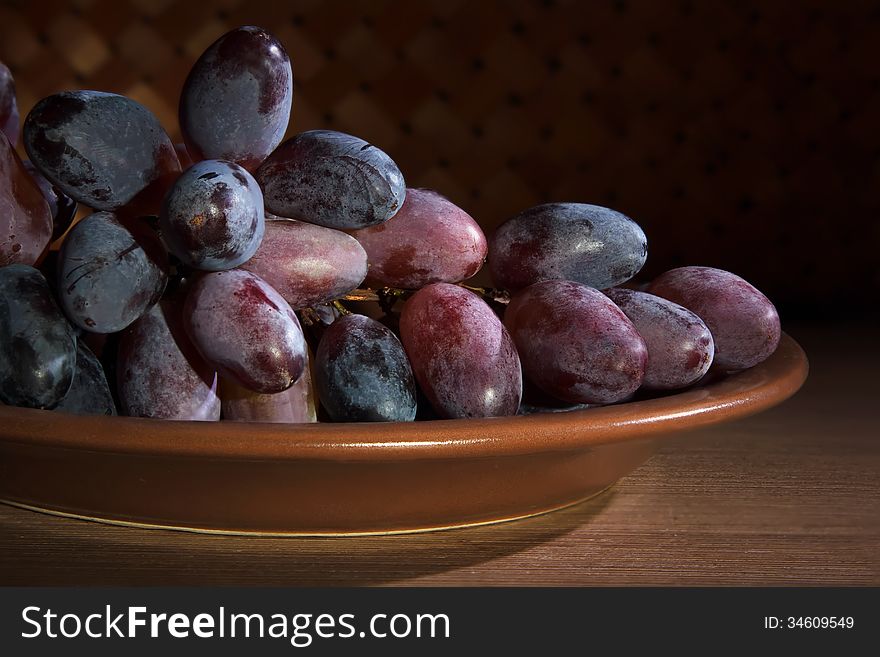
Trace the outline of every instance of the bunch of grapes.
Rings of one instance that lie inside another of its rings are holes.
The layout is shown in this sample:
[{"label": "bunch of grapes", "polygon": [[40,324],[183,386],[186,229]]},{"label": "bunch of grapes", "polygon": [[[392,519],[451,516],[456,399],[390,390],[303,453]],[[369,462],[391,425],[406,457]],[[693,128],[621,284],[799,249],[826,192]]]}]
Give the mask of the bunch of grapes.
[{"label": "bunch of grapes", "polygon": [[[284,47],[262,28],[240,27],[219,38],[196,62],[181,93],[180,123],[186,144],[175,145],[149,110],[124,96],[94,91],[66,91],[41,100],[23,122],[23,145],[31,161],[22,163],[14,150],[20,126],[11,74],[0,64],[0,287],[0,400],[6,404],[84,414],[120,414],[157,418],[285,422],[340,421],[411,421],[417,418],[490,417],[622,402],[640,390],[665,391],[696,385],[711,369],[727,371],[752,367],[772,354],[780,338],[779,316],[764,294],[734,274],[706,267],[684,267],[667,272],[644,287],[629,283],[647,260],[647,242],[641,227],[618,211],[581,203],[550,203],[527,209],[502,224],[488,241],[473,217],[435,191],[408,188],[396,163],[380,149],[355,136],[328,130],[306,131],[282,143],[291,112],[294,76]],[[495,289],[464,286],[488,259]],[[353,303],[376,302],[372,316],[352,312]],[[94,211],[69,229],[79,203]],[[64,234],[59,251],[47,247]]]}]

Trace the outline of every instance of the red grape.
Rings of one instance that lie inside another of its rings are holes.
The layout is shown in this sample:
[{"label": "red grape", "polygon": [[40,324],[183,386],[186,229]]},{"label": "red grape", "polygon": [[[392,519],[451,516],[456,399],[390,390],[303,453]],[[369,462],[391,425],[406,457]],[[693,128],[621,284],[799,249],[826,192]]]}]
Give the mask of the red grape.
[{"label": "red grape", "polygon": [[487,254],[487,241],[481,229],[471,216],[441,195],[431,190],[408,188],[402,208],[390,220],[377,225],[352,232],[366,251],[370,267],[366,283],[372,286],[417,289],[434,282],[456,283],[469,278],[479,271]]},{"label": "red grape", "polygon": [[249,272],[234,269],[205,274],[194,282],[187,296],[184,311],[187,332],[206,361],[239,384],[257,392],[276,393],[287,389],[297,381],[302,374],[306,363],[306,345],[298,320],[294,312],[280,294],[261,278]]},{"label": "red grape", "polygon": [[117,388],[124,413],[130,416],[170,419],[215,421],[220,419],[220,401],[217,395],[218,376],[216,370],[203,361],[185,333],[179,299],[171,297],[154,306],[121,335],[118,351],[117,376]]},{"label": "red grape", "polygon": [[775,350],[779,342],[781,330],[779,316],[774,306],[765,295],[739,276],[723,270],[707,267],[690,266],[671,270],[656,278],[650,285],[647,291],[681,305],[695,313],[705,322],[712,334],[715,345],[714,362],[723,369],[735,370],[752,367],[768,358]]},{"label": "red grape", "polygon": [[309,367],[306,363],[302,376],[288,389],[279,393],[267,394],[252,391],[239,385],[227,378],[222,378],[220,384],[220,392],[222,400],[222,413],[225,420],[248,422],[293,423],[317,423],[316,406],[316,397]]},{"label": "red grape", "polygon": [[53,230],[52,217],[49,206],[36,182],[32,178],[5,136],[0,133],[0,266],[16,263],[34,265],[40,261],[47,250]]},{"label": "red grape", "polygon": [[522,372],[517,351],[505,327],[487,304],[475,294],[459,286],[445,283],[435,283],[422,288],[405,303],[400,320],[401,339],[412,366],[415,378],[438,415],[448,418],[504,416],[517,414],[522,394]]},{"label": "red grape", "polygon": [[573,403],[612,403],[623,400],[633,393],[641,384],[647,363],[647,347],[630,320],[610,299],[597,290],[572,281],[545,281],[525,288],[514,295],[505,313],[505,325],[511,333],[521,358],[525,375],[540,389],[556,398]]},{"label": "red grape", "polygon": [[[266,222],[262,242],[254,254],[241,268],[258,275],[275,288],[293,308],[299,309],[337,298],[358,287],[367,274],[367,255],[357,240],[343,232],[295,220],[273,220]],[[268,219],[278,219],[269,214]]]},{"label": "red grape", "polygon": [[630,319],[646,343],[648,354],[648,362],[642,386],[651,389],[672,389],[686,387],[701,379],[713,362],[714,342],[711,333],[702,319],[682,306],[651,294],[622,288],[613,288],[604,292]]}]

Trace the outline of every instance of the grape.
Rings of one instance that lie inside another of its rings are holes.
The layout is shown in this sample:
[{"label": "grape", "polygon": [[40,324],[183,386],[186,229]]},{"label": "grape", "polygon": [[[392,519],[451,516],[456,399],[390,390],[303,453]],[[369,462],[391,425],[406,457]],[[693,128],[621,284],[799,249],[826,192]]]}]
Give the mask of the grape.
[{"label": "grape", "polygon": [[469,278],[479,271],[487,254],[487,241],[482,231],[472,217],[441,195],[431,190],[407,188],[404,202],[399,212],[385,223],[356,231],[352,233],[366,250],[370,267],[366,283],[371,286],[417,289],[434,282],[456,283]]},{"label": "grape", "polygon": [[690,266],[671,270],[663,274],[653,281],[647,291],[681,305],[695,313],[706,323],[713,337],[715,348],[714,363],[723,369],[732,370],[749,368],[765,360],[776,350],[780,337],[780,321],[776,309],[766,296],[742,278],[724,270],[707,267]]},{"label": "grape", "polygon": [[10,70],[0,61],[0,132],[4,133],[12,146],[16,145],[18,137],[19,125],[19,114],[16,100],[14,80]]},{"label": "grape", "polygon": [[52,218],[49,207],[39,188],[30,176],[16,153],[4,135],[0,135],[0,266],[16,263],[31,265],[38,263],[46,252],[52,233]]},{"label": "grape", "polygon": [[604,292],[628,317],[644,340],[648,351],[648,362],[642,386],[648,389],[674,389],[689,386],[702,378],[712,364],[714,352],[714,343],[711,333],[700,317],[679,305],[651,294],[622,288],[615,288]]},{"label": "grape", "polygon": [[280,294],[261,278],[251,273],[239,269],[205,274],[195,282],[187,296],[184,312],[187,332],[206,361],[218,369],[224,375],[255,392],[276,393],[285,390],[295,383],[303,372],[306,360],[306,347],[301,328],[294,312]]},{"label": "grape", "polygon": [[390,330],[378,322],[362,315],[347,315],[333,322],[323,334],[316,354],[315,371],[319,399],[333,421],[413,421],[416,414],[416,391],[411,367],[400,341]]},{"label": "grape", "polygon": [[142,208],[144,212],[155,212],[166,190],[180,170],[173,144],[153,114],[140,104],[123,96],[95,91],[71,91],[52,95],[42,100],[31,110],[24,123],[24,145],[30,159],[45,176],[71,198],[97,210],[113,210],[131,204]]},{"label": "grape", "polygon": [[517,346],[525,375],[540,389],[556,398],[573,403],[604,404],[620,401],[632,394],[641,384],[647,363],[647,346],[629,319],[610,299],[597,290],[573,281],[545,281],[529,286],[514,295],[505,313],[504,322]]},{"label": "grape", "polygon": [[440,416],[448,418],[501,416],[514,415],[518,409],[522,393],[522,374],[518,355],[510,336],[489,306],[473,293],[461,287],[445,283],[435,283],[422,288],[405,302],[400,319],[401,338],[417,381],[431,404]]},{"label": "grape", "polygon": [[524,211],[505,222],[496,230],[489,243],[489,264],[495,285],[514,290],[545,280],[571,280],[599,289],[604,289],[619,285],[633,277],[643,267],[647,254],[647,242],[644,233],[636,223],[621,213],[603,207],[577,203],[550,203],[537,206]]},{"label": "grape", "polygon": [[250,260],[243,264],[241,268],[258,275],[275,288],[293,308],[298,309],[335,299],[358,287],[367,274],[367,256],[358,241],[343,232],[295,220],[266,221],[265,232],[261,245]]},{"label": "grape", "polygon": [[15,264],[0,268],[0,400],[9,405],[52,409],[63,399],[71,386],[76,366],[76,337],[73,327],[67,322],[52,295],[49,285],[39,271],[28,265]]},{"label": "grape", "polygon": [[218,373],[202,359],[188,338],[184,329],[180,303],[173,295],[155,305],[121,335],[118,348],[117,385],[121,406],[126,415],[167,419],[216,421],[220,419],[221,404],[217,393]]},{"label": "grape", "polygon": [[404,178],[397,166],[387,154],[361,139],[344,133],[327,130],[312,130],[300,134],[282,143],[257,170],[256,177],[264,191],[267,210],[275,215],[299,219],[330,228],[345,229],[358,229],[388,221],[399,209],[404,202],[406,191]]},{"label": "grape", "polygon": [[247,261],[259,247],[264,231],[264,214],[262,192],[251,174],[237,164],[215,160],[204,160],[185,171],[175,183],[165,200],[160,217],[160,224],[164,239],[170,250],[184,263],[195,268],[212,271],[230,269]]},{"label": "grape", "polygon": [[85,344],[81,339],[77,342],[76,363],[76,368],[70,388],[66,395],[54,410],[77,415],[99,415],[116,416],[117,412],[104,370],[99,360]]},{"label": "grape", "polygon": [[160,299],[168,278],[167,255],[158,238],[142,220],[121,222],[110,212],[98,212],[86,217],[72,228],[63,242],[59,257],[59,295],[62,307],[71,321],[84,330],[99,333],[116,332],[128,326]]},{"label": "grape", "polygon": [[290,388],[279,393],[265,394],[252,391],[240,386],[228,379],[222,378],[220,383],[223,418],[227,420],[250,422],[291,423],[317,423],[316,404],[316,397],[309,365],[307,361],[302,375]]},{"label": "grape", "polygon": [[39,188],[44,198],[48,204],[53,225],[51,240],[55,240],[62,236],[69,227],[74,218],[77,208],[77,203],[45,178],[39,170],[29,161],[24,161],[23,165]]},{"label": "grape", "polygon": [[293,76],[289,56],[279,41],[262,29],[244,25],[222,36],[208,48],[195,64],[184,85],[179,107],[180,123],[188,150],[194,159],[217,159],[230,160],[252,171],[279,145],[287,128],[292,104]]}]

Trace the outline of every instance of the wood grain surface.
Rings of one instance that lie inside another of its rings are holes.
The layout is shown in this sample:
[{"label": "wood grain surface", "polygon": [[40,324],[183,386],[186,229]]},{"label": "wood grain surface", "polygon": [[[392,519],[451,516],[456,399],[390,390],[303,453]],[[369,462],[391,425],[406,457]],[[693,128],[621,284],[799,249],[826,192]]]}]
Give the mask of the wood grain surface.
[{"label": "wood grain surface", "polygon": [[870,326],[809,326],[786,327],[811,356],[811,375],[804,389],[786,404],[753,418],[695,433],[661,449],[648,463],[593,500],[544,516],[498,525],[415,535],[345,539],[255,539],[121,528],[43,515],[0,505],[0,585],[90,584],[433,585],[880,585],[880,414],[876,394],[876,373],[880,362]]}]

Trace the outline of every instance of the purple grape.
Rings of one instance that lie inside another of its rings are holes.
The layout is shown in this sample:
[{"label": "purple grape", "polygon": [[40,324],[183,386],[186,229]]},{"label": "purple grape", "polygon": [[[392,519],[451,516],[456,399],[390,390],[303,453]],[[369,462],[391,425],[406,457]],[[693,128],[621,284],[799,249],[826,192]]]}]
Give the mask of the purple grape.
[{"label": "purple grape", "polygon": [[749,368],[765,360],[776,350],[781,334],[780,320],[776,309],[766,296],[742,278],[724,270],[707,267],[690,266],[671,270],[661,275],[652,282],[647,291],[681,305],[695,313],[706,323],[713,337],[715,348],[714,363],[722,369],[733,370]]},{"label": "purple grape", "polygon": [[418,289],[434,282],[456,283],[468,279],[479,271],[487,255],[487,242],[482,230],[470,215],[439,194],[430,190],[409,188],[400,211],[386,222],[351,233],[366,250],[370,267],[366,284],[375,287],[392,287],[408,289]]},{"label": "purple grape", "polygon": [[545,281],[529,286],[514,295],[505,313],[505,324],[513,338],[521,358],[524,374],[539,388],[551,396],[573,403],[606,404],[624,400],[641,386],[647,362],[647,347],[630,320],[610,299],[597,290],[573,281]]},{"label": "purple grape", "polygon": [[226,378],[221,379],[222,414],[225,420],[245,422],[292,423],[317,423],[316,397],[309,366],[307,361],[302,376],[288,389],[279,393],[269,394],[259,393],[247,389]]},{"label": "purple grape", "polygon": [[170,297],[155,305],[136,322],[121,334],[118,349],[117,374],[117,388],[123,413],[130,416],[185,420],[215,421],[220,419],[221,404],[217,394],[218,378],[216,370],[204,362],[187,336],[183,326],[182,310],[178,298]]},{"label": "purple grape", "polygon": [[107,380],[102,364],[81,339],[77,344],[76,367],[71,386],[65,396],[53,410],[78,415],[100,415],[113,416],[117,415],[116,407]]},{"label": "purple grape", "polygon": [[42,258],[47,250],[52,234],[52,218],[49,207],[40,189],[28,173],[26,168],[5,136],[0,133],[0,266],[16,263],[31,265],[37,264]]},{"label": "purple grape", "polygon": [[713,361],[714,351],[714,341],[706,324],[694,313],[679,305],[651,294],[622,288],[615,288],[605,291],[606,295],[626,314],[644,340],[648,351],[648,361],[642,386],[648,389],[673,389],[686,387],[700,380],[708,370]]},{"label": "purple grape", "polygon": [[571,280],[598,289],[604,289],[619,285],[633,277],[642,268],[647,256],[647,241],[642,229],[633,221],[621,213],[599,206],[577,203],[549,203],[525,210],[499,226],[489,242],[489,263],[493,279],[498,286],[514,290],[545,280]]},{"label": "purple grape", "polygon": [[404,178],[397,166],[387,154],[358,137],[330,130],[312,130],[300,134],[282,143],[257,170],[256,177],[263,189],[267,210],[277,216],[293,218],[335,229],[357,229],[382,223],[394,216],[403,204],[406,193]]},{"label": "purple grape", "polygon": [[347,315],[333,322],[323,334],[316,355],[315,365],[316,383],[321,404],[333,421],[413,421],[416,415],[416,390],[411,367],[400,341],[390,330],[375,320],[361,315]]},{"label": "purple grape", "polygon": [[24,145],[30,159],[46,178],[73,199],[97,210],[114,210],[131,204],[149,212],[155,212],[169,185],[180,172],[180,166],[172,143],[155,116],[139,103],[119,95],[94,91],[68,91],[44,98],[31,110],[24,123]]},{"label": "purple grape", "polygon": [[63,242],[59,257],[59,295],[62,307],[72,322],[84,330],[97,333],[111,333],[121,330],[136,320],[158,301],[164,291],[168,277],[167,255],[156,234],[142,221],[121,221],[111,212],[97,212],[83,219],[72,228]]},{"label": "purple grape", "polygon": [[52,409],[64,398],[70,388],[76,368],[76,333],[56,304],[48,284],[40,272],[29,265],[15,264],[0,268],[0,400],[7,405]]},{"label": "purple grape", "polygon": [[219,159],[233,161],[252,172],[279,145],[287,128],[291,110],[293,87],[293,76],[289,56],[279,41],[259,27],[243,26],[228,32],[211,45],[195,64],[184,85],[179,107],[180,123],[188,151],[194,159]]},{"label": "purple grape", "polygon": [[205,160],[191,167],[180,176],[165,199],[159,221],[164,240],[173,254],[185,264],[198,269],[216,271],[234,268],[250,259],[259,247],[264,231],[264,213],[262,193],[254,178],[245,169],[234,163],[215,160]]},{"label": "purple grape", "polygon": [[55,240],[61,237],[69,227],[75,216],[77,209],[77,203],[49,181],[30,161],[24,161],[23,165],[39,188],[48,205],[53,222],[53,229],[51,240]]},{"label": "purple grape", "polygon": [[362,283],[367,272],[367,255],[357,240],[343,232],[303,222],[291,220],[274,220],[266,222],[262,243],[255,253],[241,268],[258,275],[277,290],[293,308],[299,309],[338,298],[356,288]]},{"label": "purple grape", "polygon": [[412,366],[415,377],[430,403],[442,418],[506,416],[516,414],[522,396],[522,374],[519,357],[510,335],[489,306],[473,293],[459,286],[443,283],[436,283],[424,287],[407,300],[401,315],[400,326],[401,339]]},{"label": "purple grape", "polygon": [[302,375],[306,361],[306,346],[300,325],[294,312],[280,294],[261,278],[251,273],[240,270],[208,273],[196,280],[187,296],[184,312],[187,332],[205,360],[224,375],[251,390],[264,393],[278,393],[291,387]]},{"label": "purple grape", "polygon": [[16,100],[14,79],[9,69],[0,61],[0,131],[6,136],[13,147],[17,144],[19,125],[19,114]]}]

